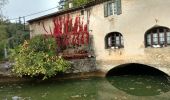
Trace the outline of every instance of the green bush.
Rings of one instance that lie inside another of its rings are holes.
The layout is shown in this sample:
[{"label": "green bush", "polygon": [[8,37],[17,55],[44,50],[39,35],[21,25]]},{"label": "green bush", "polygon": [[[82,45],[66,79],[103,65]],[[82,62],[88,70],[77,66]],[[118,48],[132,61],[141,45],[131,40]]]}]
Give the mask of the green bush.
[{"label": "green bush", "polygon": [[10,57],[14,62],[14,66],[12,67],[12,71],[17,75],[21,77],[24,76],[28,76],[32,77],[39,76],[43,76],[43,79],[46,79],[55,75],[59,72],[64,72],[70,67],[70,63],[62,58],[57,56],[56,55],[56,43],[54,38],[50,37],[40,36],[36,36],[29,41],[25,41],[24,44],[19,46],[11,51],[11,57]]}]

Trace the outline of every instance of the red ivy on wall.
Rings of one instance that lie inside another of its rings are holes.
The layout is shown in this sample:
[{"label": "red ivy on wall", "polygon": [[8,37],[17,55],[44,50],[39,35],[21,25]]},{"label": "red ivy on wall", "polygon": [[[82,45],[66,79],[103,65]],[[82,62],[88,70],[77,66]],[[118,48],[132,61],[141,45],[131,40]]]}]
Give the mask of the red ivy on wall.
[{"label": "red ivy on wall", "polygon": [[[64,16],[61,17],[61,16],[53,18],[53,22],[54,26],[53,30],[49,25],[50,32],[50,34],[54,36],[56,39],[56,41],[59,47],[63,46],[67,47],[68,46],[80,46],[86,44],[88,45],[89,43],[89,36],[88,25],[87,25],[89,21],[89,18],[86,19],[88,19],[86,25],[84,22],[84,18],[80,18],[80,16],[77,16],[77,17],[73,19],[74,18],[71,18],[69,14]],[[44,24],[43,22],[43,27],[45,32],[48,34],[49,34],[49,33],[46,29]],[[73,22],[74,19],[74,23]]]}]

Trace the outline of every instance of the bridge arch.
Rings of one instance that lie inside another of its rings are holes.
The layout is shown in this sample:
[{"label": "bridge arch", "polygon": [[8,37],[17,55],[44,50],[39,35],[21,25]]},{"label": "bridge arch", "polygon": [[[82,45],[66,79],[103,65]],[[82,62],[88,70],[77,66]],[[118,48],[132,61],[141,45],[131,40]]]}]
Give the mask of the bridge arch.
[{"label": "bridge arch", "polygon": [[136,63],[125,63],[127,64],[122,64],[115,67],[111,69],[107,72],[105,76],[107,77],[109,76],[113,76],[128,75],[153,75],[157,76],[158,75],[169,76],[168,74],[154,67],[148,65]]}]

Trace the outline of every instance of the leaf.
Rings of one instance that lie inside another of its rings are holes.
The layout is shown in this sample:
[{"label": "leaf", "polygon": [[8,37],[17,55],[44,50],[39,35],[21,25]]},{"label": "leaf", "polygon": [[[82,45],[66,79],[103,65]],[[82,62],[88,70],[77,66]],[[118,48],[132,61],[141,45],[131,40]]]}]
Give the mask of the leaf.
[{"label": "leaf", "polygon": [[[12,71],[17,75],[22,77],[23,76],[27,75],[31,77],[35,77],[38,75],[42,75],[45,76],[41,79],[43,80],[47,79],[55,75],[59,72],[64,72],[70,67],[70,63],[62,58],[60,57],[56,57],[54,52],[55,52],[56,49],[48,49],[49,45],[54,45],[56,44],[53,38],[46,38],[41,36],[37,36],[29,41],[25,41],[24,44],[13,50],[11,50],[11,60],[14,60],[15,63],[13,67],[12,66]],[[25,46],[25,45],[27,45],[26,49]],[[46,41],[49,40],[51,41]],[[40,44],[42,43],[43,45]],[[43,48],[41,47],[44,46]]]}]

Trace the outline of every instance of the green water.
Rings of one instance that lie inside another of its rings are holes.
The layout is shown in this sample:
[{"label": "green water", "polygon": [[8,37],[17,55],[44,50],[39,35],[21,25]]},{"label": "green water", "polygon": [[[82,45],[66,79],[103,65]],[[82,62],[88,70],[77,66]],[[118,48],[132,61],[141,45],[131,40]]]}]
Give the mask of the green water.
[{"label": "green water", "polygon": [[0,84],[0,100],[170,100],[170,86],[169,82],[166,78],[155,76],[113,76],[115,77],[103,78],[95,78],[64,80],[51,81],[41,82],[37,82],[17,83],[10,83]]}]

